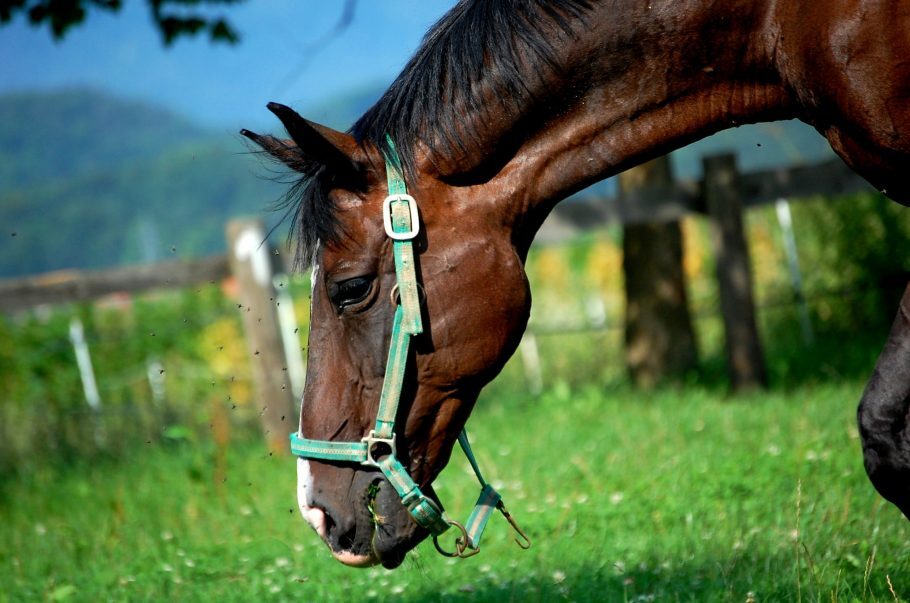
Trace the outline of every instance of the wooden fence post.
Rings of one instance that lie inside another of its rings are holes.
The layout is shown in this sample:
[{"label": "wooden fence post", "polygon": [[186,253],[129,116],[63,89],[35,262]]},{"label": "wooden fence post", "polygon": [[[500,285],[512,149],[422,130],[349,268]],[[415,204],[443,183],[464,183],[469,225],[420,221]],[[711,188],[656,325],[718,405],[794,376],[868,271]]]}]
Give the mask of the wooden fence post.
[{"label": "wooden fence post", "polygon": [[272,267],[264,226],[260,220],[240,219],[228,222],[226,230],[230,264],[238,285],[245,333],[251,357],[253,379],[264,433],[269,451],[285,455],[288,451],[288,435],[295,426],[292,390],[289,382],[286,357],[281,337],[272,276]]},{"label": "wooden fence post", "polygon": [[[682,261],[682,234],[678,219],[625,224],[623,239],[623,266],[626,302],[625,323],[625,363],[631,379],[637,386],[650,387],[661,381],[679,376],[697,366],[697,350],[688,305]],[[619,198],[625,205],[658,200],[672,194],[674,182],[668,157],[664,156],[624,172],[619,177]]]},{"label": "wooden fence post", "polygon": [[753,299],[750,261],[743,226],[741,193],[735,155],[725,154],[703,158],[704,192],[707,210],[712,224],[712,237],[716,260],[716,268],[720,300],[726,339],[726,353],[732,387],[738,391],[767,385],[767,375],[756,320],[755,304]]}]

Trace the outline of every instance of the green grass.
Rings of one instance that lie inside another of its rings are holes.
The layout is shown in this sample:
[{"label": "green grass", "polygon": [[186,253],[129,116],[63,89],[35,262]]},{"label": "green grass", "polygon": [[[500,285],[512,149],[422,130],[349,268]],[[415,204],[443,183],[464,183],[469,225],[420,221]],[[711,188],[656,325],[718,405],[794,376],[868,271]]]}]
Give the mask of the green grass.
[{"label": "green grass", "polygon": [[[226,482],[219,479],[215,451],[209,444],[149,445],[124,459],[36,470],[0,484],[0,601],[205,600],[369,601],[373,600],[524,601],[894,601],[887,579],[899,597],[910,597],[910,525],[874,492],[862,470],[853,412],[863,385],[855,382],[726,399],[717,391],[693,388],[644,394],[624,388],[572,390],[559,384],[537,399],[498,397],[482,400],[469,425],[480,463],[535,544],[526,552],[513,545],[506,522],[493,519],[478,557],[455,561],[442,558],[425,542],[399,570],[354,570],[338,565],[295,512],[293,461],[266,455],[257,445],[235,443],[227,454]],[[466,517],[477,491],[465,462],[458,458],[439,479],[441,497],[453,517]]]}]

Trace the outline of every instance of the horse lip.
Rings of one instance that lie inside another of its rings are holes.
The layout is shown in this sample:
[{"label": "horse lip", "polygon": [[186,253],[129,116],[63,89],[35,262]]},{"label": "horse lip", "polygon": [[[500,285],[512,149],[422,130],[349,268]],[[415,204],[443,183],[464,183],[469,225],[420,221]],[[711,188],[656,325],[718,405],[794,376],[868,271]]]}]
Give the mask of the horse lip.
[{"label": "horse lip", "polygon": [[380,561],[372,550],[369,555],[360,555],[347,551],[343,551],[337,552],[333,550],[332,553],[335,559],[345,565],[358,568],[371,567],[377,565]]},{"label": "horse lip", "polygon": [[[369,554],[365,555],[359,555],[349,551],[335,551],[330,548],[333,556],[336,560],[349,567],[363,568],[372,567],[380,564],[387,569],[395,569],[403,563],[405,555],[395,555],[384,558],[372,545]],[[375,544],[376,525],[372,527],[371,542]]]}]

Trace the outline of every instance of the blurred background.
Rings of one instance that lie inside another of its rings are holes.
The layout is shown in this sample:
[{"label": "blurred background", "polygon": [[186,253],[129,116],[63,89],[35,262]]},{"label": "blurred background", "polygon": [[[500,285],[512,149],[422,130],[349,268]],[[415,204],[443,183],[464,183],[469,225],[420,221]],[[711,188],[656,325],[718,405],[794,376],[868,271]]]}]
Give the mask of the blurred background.
[{"label": "blurred background", "polygon": [[[138,540],[55,544],[42,550],[48,561],[30,566],[13,552],[53,524],[53,501],[41,496],[67,472],[83,476],[55,495],[86,498],[99,512],[85,521],[115,525],[126,516],[123,487],[98,501],[92,493],[153,450],[157,464],[142,470],[177,477],[172,491],[198,483],[199,495],[214,496],[245,517],[283,513],[254,529],[300,530],[293,512],[292,467],[283,455],[286,434],[295,427],[308,333],[308,276],[292,272],[283,213],[274,209],[288,186],[240,140],[239,128],[280,133],[266,102],[288,103],[307,118],[345,130],[380,96],[418,45],[423,34],[453,3],[439,0],[337,1],[273,0],[266,2],[165,2],[85,3],[85,19],[67,28],[39,11],[34,25],[25,6],[54,6],[42,2],[0,3],[0,307],[0,506],[22,522],[4,526],[6,575],[18,595],[60,600],[100,593],[161,593],[165,587],[192,598],[200,592],[174,582],[176,562],[156,560],[143,590],[130,591],[145,565],[90,579],[75,560],[81,550],[107,555]],[[527,412],[536,402],[562,407],[574,392],[584,391],[634,407],[640,397],[665,396],[664,406],[685,405],[688,391],[701,392],[715,409],[755,390],[811,401],[825,384],[847,384],[844,422],[836,430],[844,431],[894,315],[910,266],[910,215],[850,174],[814,129],[795,121],[731,129],[583,192],[562,203],[542,230],[527,262],[534,300],[530,329],[517,354],[479,402],[489,412]],[[268,241],[273,283],[266,291],[248,292],[244,276],[260,247],[231,260],[245,227]],[[202,502],[187,502],[167,511],[181,518],[176,525],[157,518],[151,539],[174,555],[174,535],[204,514]],[[281,491],[278,501],[235,497],[233,475],[250,484],[271,470],[263,485]],[[274,302],[264,334],[246,316],[259,298]],[[733,283],[718,259],[725,252],[752,276],[745,286]],[[273,572],[283,570],[303,549],[276,553],[262,546]],[[248,580],[251,596],[281,596],[260,576]],[[560,593],[562,581],[545,577],[534,594]],[[220,592],[229,576],[212,570],[211,592]],[[283,373],[274,385],[257,380],[257,370]],[[748,302],[722,313],[725,294]],[[750,359],[745,367],[727,361],[739,348]],[[738,244],[718,247],[717,238],[730,235]],[[257,556],[245,543],[236,558]],[[244,455],[261,464],[233,466]],[[845,453],[859,461],[854,438]],[[723,188],[723,173],[734,174],[732,187]],[[829,412],[819,399],[818,416]]]}]

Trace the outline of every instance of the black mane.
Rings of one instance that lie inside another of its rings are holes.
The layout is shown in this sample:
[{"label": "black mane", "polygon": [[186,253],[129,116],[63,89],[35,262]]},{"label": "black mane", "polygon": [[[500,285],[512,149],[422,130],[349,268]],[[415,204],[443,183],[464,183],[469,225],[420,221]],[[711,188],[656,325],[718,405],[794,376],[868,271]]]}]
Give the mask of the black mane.
[{"label": "black mane", "polygon": [[[583,20],[584,11],[590,8],[590,0],[462,0],[428,31],[415,54],[380,100],[354,124],[351,132],[361,144],[367,142],[387,152],[386,134],[395,142],[406,174],[414,174],[414,143],[421,140],[432,152],[446,154],[465,150],[468,143],[481,140],[485,113],[491,111],[488,98],[497,98],[501,102],[494,107],[514,117],[538,99],[530,85],[539,80],[542,65],[560,73],[551,39],[545,31],[551,24],[565,31],[573,31],[573,20]],[[479,115],[482,119],[466,120],[467,115]]]},{"label": "black mane", "polygon": [[[394,141],[406,176],[414,175],[414,144],[420,140],[434,153],[448,154],[465,151],[469,143],[481,140],[485,114],[495,109],[516,118],[540,100],[531,85],[540,81],[542,66],[560,74],[549,30],[554,27],[570,33],[590,7],[590,0],[462,0],[429,30],[415,54],[387,91],[352,127],[351,132],[360,144],[370,144],[386,153],[389,149],[386,135]],[[319,242],[335,242],[342,235],[334,209],[328,197],[330,176],[316,166],[311,166],[289,192],[283,207],[292,215],[298,240],[297,261],[304,266],[311,262]],[[499,103],[489,107],[489,98],[499,99]],[[480,116],[469,122],[464,115]]]}]

